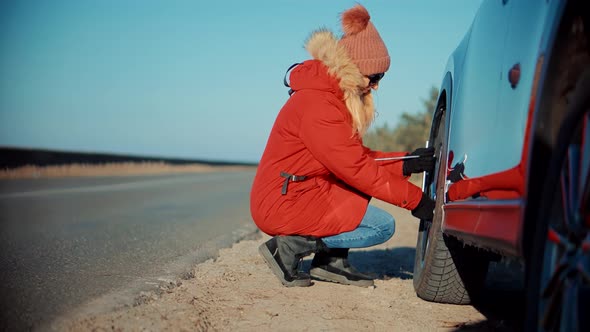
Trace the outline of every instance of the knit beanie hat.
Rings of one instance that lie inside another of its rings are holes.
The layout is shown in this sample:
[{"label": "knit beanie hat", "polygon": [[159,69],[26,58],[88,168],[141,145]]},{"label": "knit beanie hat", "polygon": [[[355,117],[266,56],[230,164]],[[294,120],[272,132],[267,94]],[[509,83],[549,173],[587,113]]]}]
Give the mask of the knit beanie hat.
[{"label": "knit beanie hat", "polygon": [[341,18],[344,35],[342,37],[339,42],[347,51],[352,60],[358,67],[363,75],[369,75],[386,72],[390,66],[390,58],[386,47],[383,41],[375,27],[370,20],[370,16],[366,8],[359,4],[343,12]]}]

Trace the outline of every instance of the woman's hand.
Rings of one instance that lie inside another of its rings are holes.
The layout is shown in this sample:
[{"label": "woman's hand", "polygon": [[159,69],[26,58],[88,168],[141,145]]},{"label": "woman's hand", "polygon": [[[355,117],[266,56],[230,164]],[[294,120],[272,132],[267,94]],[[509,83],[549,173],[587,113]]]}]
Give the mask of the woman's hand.
[{"label": "woman's hand", "polygon": [[424,193],[418,205],[411,212],[413,216],[421,220],[432,220],[435,207],[435,201],[429,197]]},{"label": "woman's hand", "polygon": [[406,177],[412,174],[412,173],[429,172],[433,171],[435,163],[434,151],[434,147],[427,148],[418,148],[407,156],[418,156],[415,158],[404,160],[403,169],[403,173]]}]

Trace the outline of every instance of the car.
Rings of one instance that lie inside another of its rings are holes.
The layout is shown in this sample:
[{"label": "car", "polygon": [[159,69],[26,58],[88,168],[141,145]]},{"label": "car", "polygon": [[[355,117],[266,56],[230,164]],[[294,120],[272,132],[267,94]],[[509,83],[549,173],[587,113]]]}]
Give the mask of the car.
[{"label": "car", "polygon": [[590,283],[590,14],[588,1],[490,0],[484,0],[464,37],[449,58],[444,70],[427,144],[434,147],[437,159],[435,170],[424,175],[422,190],[436,201],[433,220],[420,220],[414,268],[414,288],[419,298],[440,303],[465,304],[473,302],[484,288],[490,262],[505,258],[519,260],[524,268],[524,289],[526,305],[524,323],[527,330],[589,331]]}]

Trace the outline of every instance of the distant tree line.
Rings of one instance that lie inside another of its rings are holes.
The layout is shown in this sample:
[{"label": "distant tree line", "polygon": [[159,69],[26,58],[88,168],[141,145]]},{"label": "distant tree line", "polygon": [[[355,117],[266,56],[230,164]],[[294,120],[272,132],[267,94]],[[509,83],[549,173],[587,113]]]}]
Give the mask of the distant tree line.
[{"label": "distant tree line", "polygon": [[192,159],[167,158],[144,156],[101,153],[89,153],[26,148],[6,147],[0,146],[0,170],[4,170],[13,169],[26,166],[36,166],[40,167],[68,165],[74,164],[93,165],[103,165],[109,163],[160,163],[172,165],[183,165],[202,164],[212,166],[256,166],[256,163],[219,161]]},{"label": "distant tree line", "polygon": [[390,128],[387,123],[380,126],[373,126],[365,135],[362,142],[368,147],[374,150],[385,151],[412,151],[417,148],[424,146],[430,132],[431,123],[439,92],[436,87],[431,87],[428,98],[422,100],[423,110],[413,113],[404,112],[401,116],[399,122],[394,128]]}]

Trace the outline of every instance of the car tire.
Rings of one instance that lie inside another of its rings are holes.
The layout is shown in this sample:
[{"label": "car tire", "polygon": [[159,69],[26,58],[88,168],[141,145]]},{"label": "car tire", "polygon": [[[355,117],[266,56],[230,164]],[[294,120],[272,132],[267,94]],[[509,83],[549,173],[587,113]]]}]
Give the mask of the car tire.
[{"label": "car tire", "polygon": [[419,228],[414,267],[413,285],[418,296],[424,300],[441,303],[460,304],[470,304],[479,293],[483,289],[490,259],[484,256],[474,247],[466,246],[455,238],[442,234],[442,207],[444,203],[447,159],[447,131],[446,106],[439,107],[435,115],[429,141],[435,148],[437,162],[433,174],[427,174],[425,181],[425,193],[436,200],[436,207],[432,222],[421,220]]},{"label": "car tire", "polygon": [[590,318],[587,311],[590,306],[590,68],[587,68],[579,79],[564,120],[560,128],[547,173],[544,177],[544,185],[535,224],[534,236],[532,241],[533,249],[527,264],[526,296],[527,306],[525,324],[526,331],[590,331]]}]

